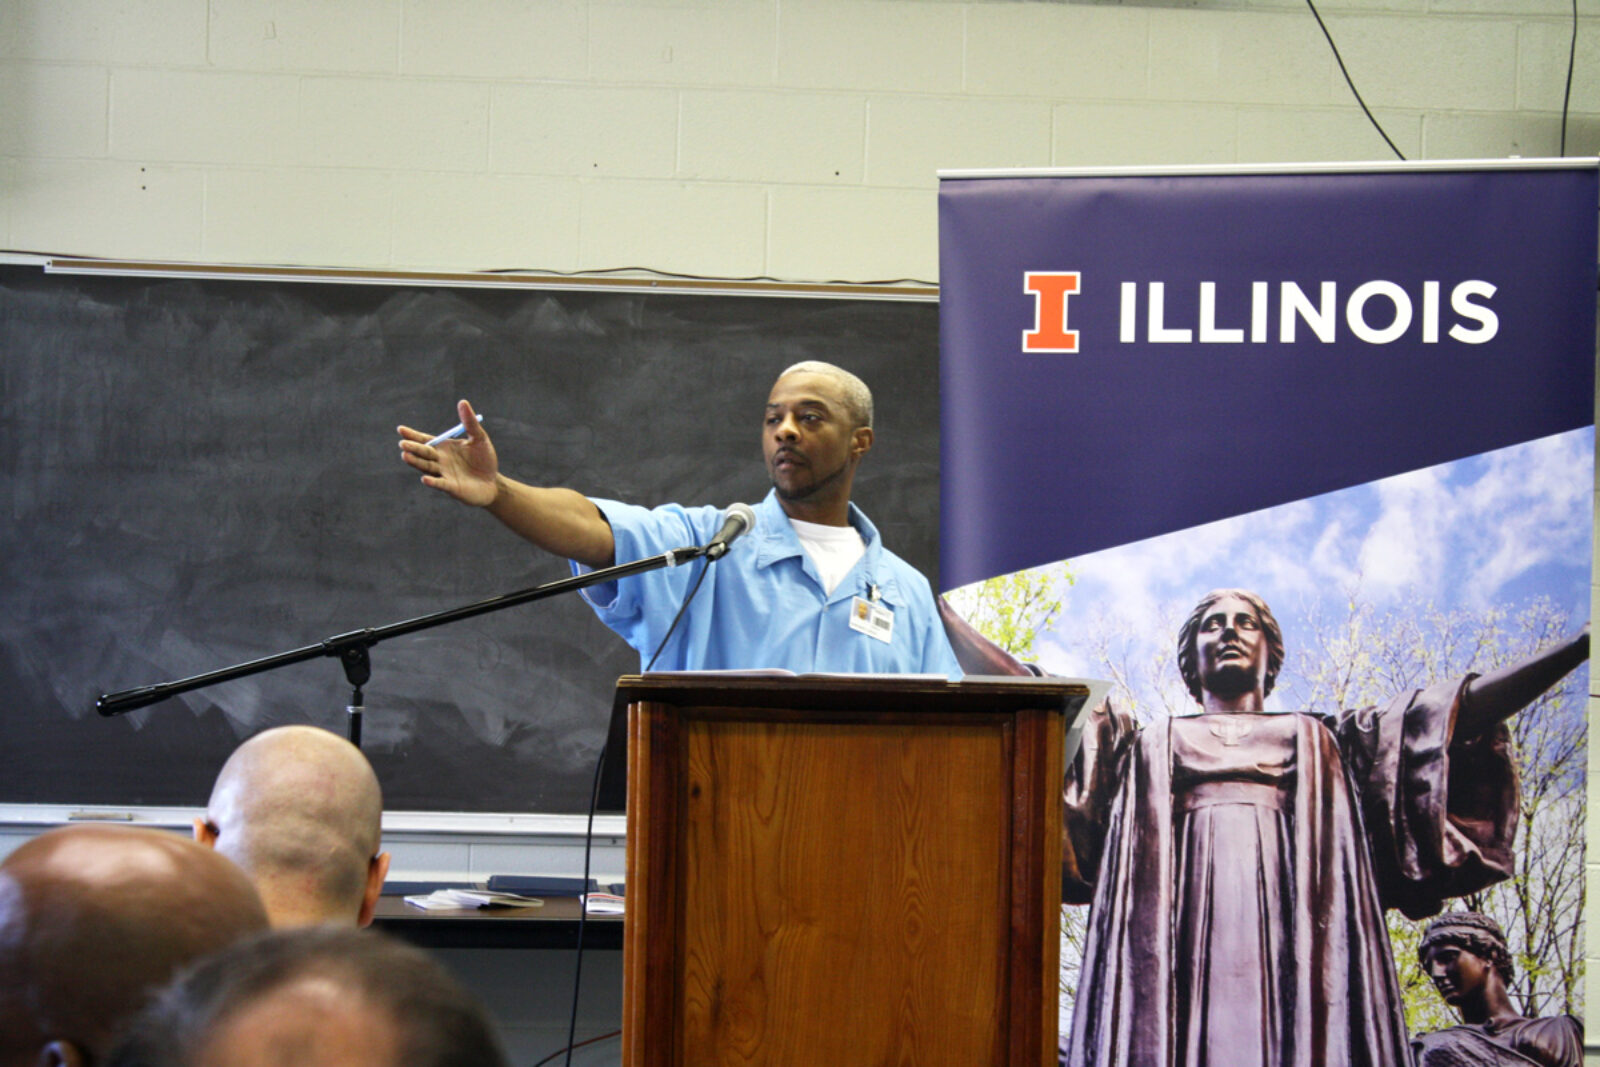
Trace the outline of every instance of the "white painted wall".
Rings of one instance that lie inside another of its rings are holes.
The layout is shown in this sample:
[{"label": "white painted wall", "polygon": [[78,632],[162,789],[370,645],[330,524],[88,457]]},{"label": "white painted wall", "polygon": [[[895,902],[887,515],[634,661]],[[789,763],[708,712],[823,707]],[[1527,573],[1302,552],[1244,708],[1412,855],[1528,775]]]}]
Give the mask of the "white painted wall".
[{"label": "white painted wall", "polygon": [[[25,252],[234,263],[470,270],[509,268],[580,272],[633,267],[715,277],[770,276],[791,281],[937,279],[935,172],[938,168],[1388,159],[1390,152],[1359,111],[1309,10],[1296,0],[972,3],[903,0],[0,0],[0,248]],[[1396,145],[1411,159],[1557,155],[1572,9],[1567,0],[1322,0],[1320,8],[1356,84]],[[1600,5],[1582,0],[1566,153],[1600,155]],[[1591,960],[1589,1003],[1600,1006],[1600,960]],[[1600,899],[1600,864],[1590,862],[1591,900]],[[1591,820],[1590,858],[1600,861],[1600,831]],[[1600,786],[1600,763],[1591,755],[1590,789]]]}]

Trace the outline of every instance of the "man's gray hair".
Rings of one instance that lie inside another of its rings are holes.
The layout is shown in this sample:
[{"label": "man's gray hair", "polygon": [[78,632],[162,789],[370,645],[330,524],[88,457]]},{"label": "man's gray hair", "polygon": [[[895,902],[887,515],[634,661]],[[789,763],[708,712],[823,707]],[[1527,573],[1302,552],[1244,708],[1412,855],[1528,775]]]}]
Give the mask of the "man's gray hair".
[{"label": "man's gray hair", "polygon": [[[189,1067],[201,1061],[208,1045],[225,1037],[230,1026],[256,1009],[309,983],[336,991],[345,1017],[364,1012],[394,1038],[395,1067],[505,1067],[508,1062],[501,1040],[484,1006],[443,965],[419,949],[379,933],[326,925],[256,934],[202,960],[166,988],[135,1019],[107,1060],[107,1067]],[[315,1013],[285,1013],[278,1015],[262,1048],[283,1058],[271,1062],[314,1062],[319,1018]]]},{"label": "man's gray hair", "polygon": [[827,377],[839,384],[845,402],[856,427],[872,427],[874,414],[872,394],[868,386],[857,376],[835,365],[820,361],[803,361],[791,365],[780,373],[778,380],[795,373],[809,373]]}]

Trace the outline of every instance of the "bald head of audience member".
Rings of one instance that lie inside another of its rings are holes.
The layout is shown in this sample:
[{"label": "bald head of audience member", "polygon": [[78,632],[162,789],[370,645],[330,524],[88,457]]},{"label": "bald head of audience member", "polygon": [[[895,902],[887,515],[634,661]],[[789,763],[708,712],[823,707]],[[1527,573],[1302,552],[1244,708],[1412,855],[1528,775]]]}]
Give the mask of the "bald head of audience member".
[{"label": "bald head of audience member", "polygon": [[51,830],[18,847],[0,865],[0,1067],[73,1067],[97,1064],[106,1055],[119,1028],[182,966],[268,926],[265,911],[248,877],[226,858],[170,832],[124,826],[82,825]]},{"label": "bald head of audience member", "polygon": [[304,1064],[337,1064],[341,1067],[504,1067],[507,1058],[486,1012],[443,967],[421,951],[375,932],[326,925],[274,932],[245,941],[205,961],[165,991],[133,1025],[108,1067],[299,1067]]},{"label": "bald head of audience member", "polygon": [[378,852],[381,828],[382,795],[374,770],[357,747],[332,732],[310,726],[286,726],[259,733],[238,747],[218,774],[204,820],[196,820],[195,837],[232,859],[254,879],[274,928],[330,923],[370,924],[390,859]]}]

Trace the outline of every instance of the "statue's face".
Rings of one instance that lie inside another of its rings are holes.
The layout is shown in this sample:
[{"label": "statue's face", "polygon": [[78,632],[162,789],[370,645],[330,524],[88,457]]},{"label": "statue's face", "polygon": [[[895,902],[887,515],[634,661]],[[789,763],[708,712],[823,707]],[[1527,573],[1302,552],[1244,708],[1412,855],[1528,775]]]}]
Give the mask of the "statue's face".
[{"label": "statue's face", "polygon": [[1269,645],[1259,617],[1253,605],[1240,598],[1229,596],[1220,599],[1208,608],[1201,619],[1196,636],[1196,662],[1203,689],[1218,695],[1231,696],[1249,692],[1264,685],[1269,661]]},{"label": "statue's face", "polygon": [[1493,963],[1461,947],[1449,944],[1440,944],[1429,950],[1425,965],[1428,974],[1444,1000],[1452,1006],[1456,1006],[1484,987]]}]

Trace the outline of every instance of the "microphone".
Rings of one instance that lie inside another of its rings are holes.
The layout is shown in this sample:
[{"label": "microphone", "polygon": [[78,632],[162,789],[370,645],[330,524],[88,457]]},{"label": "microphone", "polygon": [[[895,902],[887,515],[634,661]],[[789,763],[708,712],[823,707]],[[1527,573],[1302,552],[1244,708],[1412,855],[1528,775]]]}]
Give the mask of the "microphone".
[{"label": "microphone", "polygon": [[720,529],[706,546],[703,554],[710,560],[715,561],[725,555],[732,543],[755,526],[756,521],[754,511],[748,504],[736,503],[727,508],[725,521]]}]

